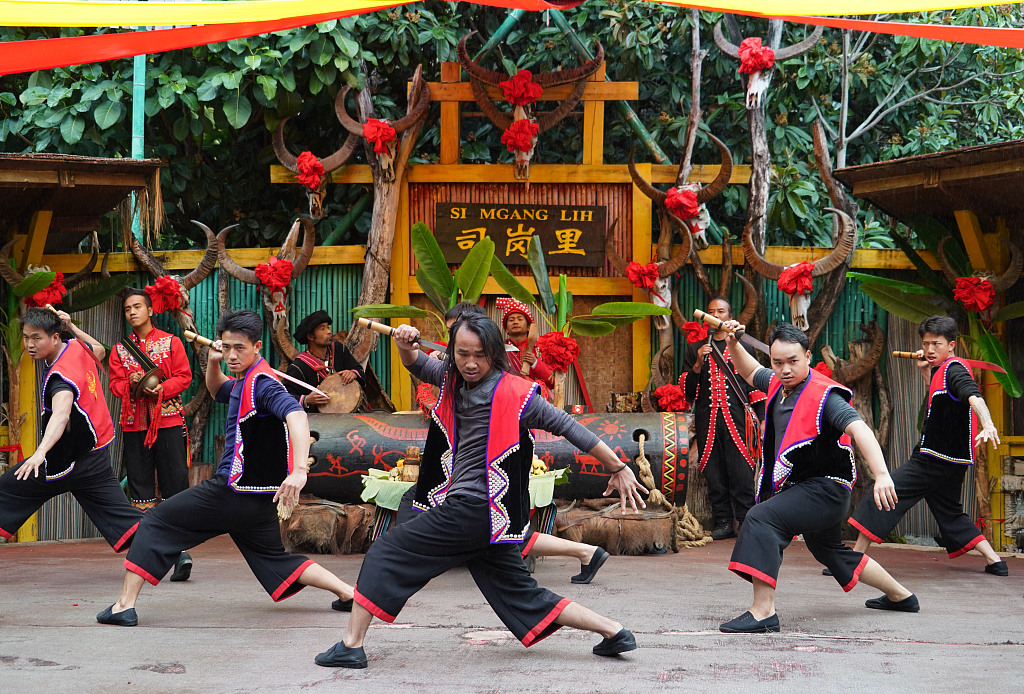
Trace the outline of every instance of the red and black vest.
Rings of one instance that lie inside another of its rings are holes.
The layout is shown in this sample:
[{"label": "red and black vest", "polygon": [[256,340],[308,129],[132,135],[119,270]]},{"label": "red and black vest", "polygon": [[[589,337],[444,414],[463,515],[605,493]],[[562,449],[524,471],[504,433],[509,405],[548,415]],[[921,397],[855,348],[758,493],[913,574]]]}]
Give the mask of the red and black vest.
[{"label": "red and black vest", "polygon": [[65,432],[45,456],[45,472],[47,480],[55,480],[72,472],[76,458],[86,453],[107,447],[115,438],[113,423],[100,384],[95,362],[87,352],[88,348],[80,340],[70,339],[61,353],[47,372],[42,385],[43,399],[43,408],[40,420],[43,431],[52,414],[52,402],[47,393],[47,387],[51,377],[58,376],[70,385],[75,393],[68,426]]},{"label": "red and black vest", "polygon": [[276,374],[261,356],[243,377],[235,435],[235,447],[228,483],[236,492],[271,494],[276,493],[281,483],[293,469],[292,450],[286,423],[271,414],[262,414],[257,411],[255,400],[255,387],[258,379],[263,378],[278,380]]},{"label": "red and black vest", "polygon": [[857,478],[856,465],[850,436],[823,421],[822,412],[831,390],[837,390],[848,403],[852,400],[852,391],[812,369],[805,384],[797,396],[797,401],[775,456],[775,428],[772,424],[772,410],[782,389],[782,382],[773,373],[769,387],[763,441],[764,465],[756,482],[756,501],[764,500],[780,490],[784,485],[793,484],[815,477],[827,477],[852,490]]},{"label": "red and black vest", "polygon": [[[533,437],[529,429],[521,430],[522,413],[539,390],[539,385],[505,372],[496,384],[492,396],[485,464],[487,468],[487,494],[489,502],[490,544],[523,543],[529,521],[529,474],[533,453]],[[453,468],[453,453],[457,445],[455,418],[455,385],[453,376],[447,376],[431,414],[432,420],[422,458],[414,506],[421,511],[443,504],[450,487]]]},{"label": "red and black vest", "polygon": [[976,434],[976,418],[968,402],[959,400],[947,389],[948,369],[954,364],[961,364],[970,374],[970,369],[963,361],[951,356],[937,368],[930,380],[928,409],[919,446],[920,452],[947,462],[966,465],[971,465],[974,461],[974,438]]}]

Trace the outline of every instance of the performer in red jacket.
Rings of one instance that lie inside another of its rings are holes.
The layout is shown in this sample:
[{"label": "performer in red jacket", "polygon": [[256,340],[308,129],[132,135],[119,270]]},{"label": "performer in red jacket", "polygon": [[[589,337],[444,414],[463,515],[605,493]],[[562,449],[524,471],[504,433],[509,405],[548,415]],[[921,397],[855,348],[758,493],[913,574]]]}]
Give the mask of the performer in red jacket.
[{"label": "performer in red jacket", "polygon": [[526,304],[508,297],[501,297],[496,300],[496,307],[503,309],[501,323],[507,338],[506,343],[516,346],[519,351],[507,353],[509,368],[514,373],[520,373],[524,362],[530,365],[528,377],[541,385],[541,394],[546,400],[551,400],[551,390],[554,386],[554,370],[543,359],[536,345],[532,349],[528,349],[529,328],[535,319]]}]

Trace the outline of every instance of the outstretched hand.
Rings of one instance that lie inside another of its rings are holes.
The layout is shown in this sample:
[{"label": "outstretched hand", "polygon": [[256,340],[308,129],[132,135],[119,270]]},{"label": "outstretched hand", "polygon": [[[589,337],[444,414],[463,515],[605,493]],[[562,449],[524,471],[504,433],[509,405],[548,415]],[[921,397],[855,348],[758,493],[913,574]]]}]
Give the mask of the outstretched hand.
[{"label": "outstretched hand", "polygon": [[627,511],[627,502],[634,512],[639,514],[638,503],[640,508],[646,508],[646,503],[640,494],[650,494],[648,490],[639,483],[632,470],[624,463],[622,468],[611,474],[608,485],[602,496],[608,496],[614,492],[618,492],[621,504],[621,511],[624,515]]},{"label": "outstretched hand", "polygon": [[876,506],[879,510],[889,511],[895,508],[898,501],[894,483],[890,475],[886,474],[876,476],[873,493]]}]

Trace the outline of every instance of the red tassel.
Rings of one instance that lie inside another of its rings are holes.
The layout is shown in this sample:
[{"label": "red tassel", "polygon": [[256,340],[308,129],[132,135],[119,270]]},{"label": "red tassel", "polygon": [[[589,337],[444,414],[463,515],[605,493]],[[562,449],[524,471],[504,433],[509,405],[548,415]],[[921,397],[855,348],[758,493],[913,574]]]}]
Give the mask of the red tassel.
[{"label": "red tassel", "polygon": [[159,428],[159,424],[161,419],[161,414],[163,395],[162,388],[158,393],[156,402],[150,411],[151,413],[149,427],[146,436],[144,440],[144,444],[147,448],[151,448],[155,442]]}]

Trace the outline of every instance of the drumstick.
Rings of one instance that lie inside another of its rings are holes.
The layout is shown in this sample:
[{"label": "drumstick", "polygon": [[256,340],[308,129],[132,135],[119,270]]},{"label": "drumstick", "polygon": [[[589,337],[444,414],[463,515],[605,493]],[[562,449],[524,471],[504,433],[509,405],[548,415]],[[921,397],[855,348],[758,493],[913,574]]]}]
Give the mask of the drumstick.
[{"label": "drumstick", "polygon": [[916,352],[898,351],[893,351],[892,354],[893,357],[902,358],[906,358],[918,360],[923,359]]},{"label": "drumstick", "polygon": [[[310,391],[321,395],[329,399],[330,396],[314,386],[306,382],[291,376],[281,371],[271,368],[275,373],[282,378],[302,387]],[[191,342],[196,342],[205,346],[212,346],[213,341],[205,337],[188,330],[184,330],[183,335],[185,339]]]}]

